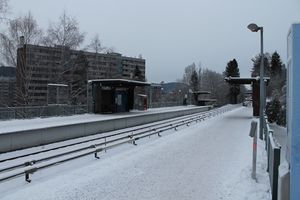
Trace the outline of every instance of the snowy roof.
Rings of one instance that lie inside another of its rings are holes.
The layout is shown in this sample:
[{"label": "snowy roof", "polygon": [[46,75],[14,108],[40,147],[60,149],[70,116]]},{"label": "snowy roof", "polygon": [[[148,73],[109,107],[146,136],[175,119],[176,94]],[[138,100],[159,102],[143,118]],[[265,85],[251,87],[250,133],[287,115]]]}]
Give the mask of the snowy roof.
[{"label": "snowy roof", "polygon": [[151,86],[154,87],[162,87],[162,84],[158,83],[151,83]]},{"label": "snowy roof", "polygon": [[139,97],[147,97],[147,95],[143,94],[138,94]]},{"label": "snowy roof", "polygon": [[211,94],[211,92],[209,91],[196,91],[191,93],[195,94]]},{"label": "snowy roof", "polygon": [[95,79],[91,80],[88,80],[88,83],[99,83],[104,86],[147,86],[151,85],[150,83],[139,81],[124,79]]},{"label": "snowy roof", "polygon": [[212,102],[216,102],[218,100],[214,99],[199,99],[199,101]]},{"label": "snowy roof", "polygon": [[[255,77],[244,78],[242,77],[232,77],[231,76],[223,78],[226,79],[224,80],[230,83],[237,84],[252,84],[252,82],[257,81],[261,80],[260,79],[260,77],[259,76]],[[267,83],[270,79],[270,77],[264,77],[264,79]]]},{"label": "snowy roof", "polygon": [[59,84],[49,83],[46,85],[51,86],[64,87],[68,87],[68,85],[64,84]]}]

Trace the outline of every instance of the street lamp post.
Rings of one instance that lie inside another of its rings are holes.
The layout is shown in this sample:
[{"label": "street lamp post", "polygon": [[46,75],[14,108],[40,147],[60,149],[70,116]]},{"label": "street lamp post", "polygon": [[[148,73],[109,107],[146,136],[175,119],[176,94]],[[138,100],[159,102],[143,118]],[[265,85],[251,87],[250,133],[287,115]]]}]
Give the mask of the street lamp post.
[{"label": "street lamp post", "polygon": [[265,92],[264,73],[264,62],[263,43],[263,27],[260,27],[253,23],[250,24],[246,27],[253,32],[257,32],[260,31],[260,36],[261,34],[260,41],[261,45],[261,50],[260,55],[261,53],[260,71],[260,109],[259,107],[260,115],[260,130],[259,135],[260,139],[263,139],[264,120],[264,116],[265,98]]}]

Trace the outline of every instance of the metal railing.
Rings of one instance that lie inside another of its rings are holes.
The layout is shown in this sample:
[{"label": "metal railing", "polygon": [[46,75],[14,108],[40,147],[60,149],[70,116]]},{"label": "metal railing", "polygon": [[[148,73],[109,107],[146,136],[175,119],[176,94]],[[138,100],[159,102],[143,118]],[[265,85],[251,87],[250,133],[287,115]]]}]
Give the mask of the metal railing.
[{"label": "metal railing", "polygon": [[149,104],[149,108],[153,108],[168,107],[177,106],[181,106],[184,104],[181,102],[152,102]]},{"label": "metal railing", "polygon": [[[9,161],[14,161],[15,164],[0,169],[0,182],[5,181],[24,175],[27,182],[31,182],[30,178],[29,176],[37,171],[56,165],[61,164],[88,155],[93,154],[95,158],[99,159],[98,153],[103,152],[107,150],[121,145],[130,143],[136,145],[136,141],[155,135],[162,137],[161,133],[172,129],[177,130],[177,128],[185,125],[188,126],[193,123],[195,123],[231,110],[236,107],[232,106],[225,106],[225,107],[181,117],[157,123],[135,128],[117,133],[113,133],[103,136],[103,132],[98,138],[83,140],[79,142],[39,151],[10,158],[0,160],[0,164]],[[59,149],[60,149],[59,153],[54,154],[43,157],[39,156],[39,158],[35,160],[31,160],[24,162],[20,162],[16,164],[17,159],[47,152],[53,151]],[[69,149],[65,149],[65,151],[60,151],[64,148],[74,146],[80,144],[86,144],[85,146]],[[91,145],[90,142],[94,142]]]},{"label": "metal railing", "polygon": [[61,116],[65,116],[77,114],[82,114],[87,113],[87,105],[49,105],[47,106],[34,106],[14,107],[0,108],[0,120],[17,119],[24,119],[31,118],[44,117]]},{"label": "metal railing", "polygon": [[[78,114],[81,114],[88,113],[88,106],[86,105],[72,105],[52,104],[54,105],[40,106],[33,106],[11,107],[0,107],[0,120],[19,119],[27,119],[41,117],[66,116]],[[183,102],[156,102],[149,105],[148,104],[149,108],[152,108],[168,107],[177,106],[181,106]],[[138,109],[138,105],[134,105],[134,109]]]},{"label": "metal railing", "polygon": [[267,154],[267,171],[269,174],[270,183],[272,196],[272,200],[277,200],[278,194],[278,177],[280,161],[281,147],[279,143],[276,140],[273,135],[274,131],[270,128],[267,118],[265,118],[264,136]]}]

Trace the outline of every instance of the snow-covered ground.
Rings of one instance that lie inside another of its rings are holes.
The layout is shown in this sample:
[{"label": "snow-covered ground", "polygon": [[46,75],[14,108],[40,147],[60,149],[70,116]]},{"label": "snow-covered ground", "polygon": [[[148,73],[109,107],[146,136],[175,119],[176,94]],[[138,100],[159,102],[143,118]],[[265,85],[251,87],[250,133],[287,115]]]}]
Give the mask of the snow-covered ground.
[{"label": "snow-covered ground", "polygon": [[278,126],[278,125],[274,123],[269,126],[274,130],[274,137],[277,142],[281,145],[281,154],[280,159],[281,157],[281,163],[285,161],[286,159],[287,143],[288,136],[287,135],[287,129],[284,127]]},{"label": "snow-covered ground", "polygon": [[192,109],[196,106],[177,106],[175,107],[154,108],[143,111],[134,110],[130,112],[123,113],[105,114],[85,114],[69,116],[54,117],[44,118],[24,119],[10,120],[0,121],[0,134],[3,133],[13,132],[22,130],[35,129],[64,125],[69,124],[73,124],[105,120],[120,118],[131,116],[142,115],[154,113],[158,113],[172,111],[177,111],[181,110]]},{"label": "snow-covered ground", "polygon": [[8,182],[0,183],[0,199],[9,199],[13,200],[22,199],[38,200],[43,199],[103,199],[108,200],[139,199],[170,199],[174,200],[193,199],[214,200],[218,199],[227,200],[270,200],[269,183],[268,176],[266,172],[266,155],[263,141],[258,141],[258,148],[257,181],[251,180],[252,148],[252,140],[249,136],[252,109],[245,107],[241,107],[232,111],[191,126],[182,128],[178,131],[165,134],[161,138],[153,137],[138,142],[138,147],[129,144],[100,155],[102,159],[96,160],[91,156],[83,158],[58,166],[43,170],[32,175],[32,183],[26,183],[23,176]]}]

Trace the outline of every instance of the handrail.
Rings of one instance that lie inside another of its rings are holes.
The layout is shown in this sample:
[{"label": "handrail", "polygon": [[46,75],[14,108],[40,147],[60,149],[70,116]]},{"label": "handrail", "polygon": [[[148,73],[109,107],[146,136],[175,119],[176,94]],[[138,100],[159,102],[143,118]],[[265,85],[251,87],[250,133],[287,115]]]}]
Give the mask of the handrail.
[{"label": "handrail", "polygon": [[[166,122],[158,123],[154,125],[150,125],[134,129],[135,130],[139,130],[146,129],[150,127],[156,126],[157,124],[163,126],[156,127],[149,130],[145,130],[134,134],[122,136],[115,139],[110,140],[103,142],[90,145],[76,149],[53,155],[39,159],[33,160],[20,164],[19,164],[2,169],[0,169],[0,172],[10,171],[11,170],[22,167],[26,167],[35,165],[34,167],[27,169],[22,172],[19,172],[0,178],[0,182],[8,180],[25,174],[25,179],[27,182],[31,182],[29,175],[34,173],[39,170],[44,169],[56,165],[64,163],[68,161],[92,154],[94,154],[95,158],[99,158],[98,153],[127,143],[131,143],[135,145],[137,140],[155,135],[161,136],[160,133],[164,132],[171,129],[175,129],[180,126],[187,125],[191,124],[193,122],[197,122],[205,119],[228,111],[234,107],[223,107],[206,112],[194,114],[183,117],[178,118],[173,120],[166,120],[171,124],[166,124]],[[132,132],[132,130],[105,136],[99,137],[102,139],[129,133],[127,132]],[[63,158],[53,162],[47,163],[43,165],[42,163],[54,159],[60,158],[65,156],[68,158]],[[74,146],[75,144],[69,145],[62,145],[67,147]],[[91,142],[97,139],[92,139],[88,141]],[[76,144],[80,144],[84,142],[79,142]],[[54,150],[59,148],[53,148]],[[46,150],[42,152],[48,152]],[[16,159],[21,157],[17,157]],[[10,159],[6,159],[6,161]]]}]

